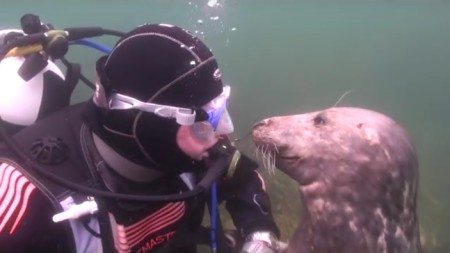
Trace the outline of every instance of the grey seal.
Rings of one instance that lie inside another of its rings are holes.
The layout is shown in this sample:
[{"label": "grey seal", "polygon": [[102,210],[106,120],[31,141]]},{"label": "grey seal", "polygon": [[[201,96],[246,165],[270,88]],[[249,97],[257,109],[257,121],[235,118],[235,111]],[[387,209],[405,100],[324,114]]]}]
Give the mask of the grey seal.
[{"label": "grey seal", "polygon": [[415,150],[405,130],[393,120],[385,115],[368,109],[349,107],[333,107],[325,110],[303,114],[272,117],[261,121],[253,127],[252,138],[259,149],[273,158],[276,167],[298,182],[300,197],[305,209],[299,225],[289,241],[289,245],[284,252],[319,253],[331,252],[336,253],[346,252],[353,253],[378,253],[387,252],[412,253],[421,252],[418,221],[416,210],[416,203],[418,183],[418,162]]}]

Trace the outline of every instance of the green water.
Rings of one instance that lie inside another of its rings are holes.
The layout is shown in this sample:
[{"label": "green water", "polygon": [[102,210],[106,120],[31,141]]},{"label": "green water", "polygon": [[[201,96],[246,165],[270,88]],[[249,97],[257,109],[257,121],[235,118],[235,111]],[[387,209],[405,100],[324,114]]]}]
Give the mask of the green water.
[{"label": "green water", "polygon": [[[219,61],[225,80],[232,85],[231,112],[236,125],[236,136],[241,137],[247,134],[253,123],[263,118],[274,115],[306,112],[333,106],[341,95],[348,91],[352,91],[338,105],[359,106],[378,110],[394,118],[408,130],[418,151],[421,172],[420,179],[419,212],[423,241],[427,252],[450,252],[450,200],[447,187],[450,181],[450,1],[367,1],[305,1],[219,0],[221,8],[209,8],[206,1],[121,1],[115,0],[79,1],[47,0],[33,1],[3,0],[0,15],[0,28],[17,27],[19,18],[23,13],[30,12],[40,15],[44,21],[52,23],[57,27],[82,26],[101,26],[125,31],[145,22],[158,22],[173,23],[197,32],[214,51]],[[295,185],[280,173],[269,178],[276,217],[283,230],[283,238],[288,238],[295,226],[299,205]],[[93,77],[93,63],[100,54],[88,49],[76,47],[71,52],[68,58],[82,63],[88,76]],[[89,90],[81,87],[76,91],[75,102],[89,97]],[[112,45],[113,39],[105,38],[102,42]]]}]

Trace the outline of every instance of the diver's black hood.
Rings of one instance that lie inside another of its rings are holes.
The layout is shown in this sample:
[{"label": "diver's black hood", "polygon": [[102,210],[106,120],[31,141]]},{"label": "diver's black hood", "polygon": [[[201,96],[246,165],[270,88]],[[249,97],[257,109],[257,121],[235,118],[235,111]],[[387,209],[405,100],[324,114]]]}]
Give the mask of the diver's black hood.
[{"label": "diver's black hood", "polygon": [[[104,88],[106,97],[115,92],[130,96],[143,101],[189,108],[199,108],[217,96],[222,92],[222,83],[217,63],[210,49],[201,41],[185,30],[175,26],[162,24],[156,25],[152,24],[140,26],[123,37],[116,45],[110,55],[100,58],[97,63],[97,72],[100,85]],[[101,127],[97,127],[96,134],[115,150],[126,157],[136,162],[163,170],[185,170],[191,168],[194,162],[179,149],[176,143],[176,134],[179,126],[174,119],[166,119],[147,112],[140,112],[136,110],[104,110],[100,122]]]}]

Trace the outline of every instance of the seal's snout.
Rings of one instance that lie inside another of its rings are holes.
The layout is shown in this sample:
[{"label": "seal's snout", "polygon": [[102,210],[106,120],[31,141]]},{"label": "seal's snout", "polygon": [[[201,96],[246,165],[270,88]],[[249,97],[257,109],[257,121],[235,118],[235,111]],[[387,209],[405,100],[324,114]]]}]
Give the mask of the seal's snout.
[{"label": "seal's snout", "polygon": [[272,126],[274,123],[272,119],[268,118],[269,119],[264,119],[257,123],[253,125],[253,131],[256,132],[263,131],[263,130],[268,128]]},{"label": "seal's snout", "polygon": [[264,119],[254,124],[252,128],[252,133],[253,141],[257,144],[261,144],[261,142],[263,142],[267,141],[267,135],[268,127],[271,123],[270,119]]},{"label": "seal's snout", "polygon": [[255,130],[259,128],[270,126],[272,121],[269,119],[265,119],[263,120],[262,120],[253,125],[253,129]]}]

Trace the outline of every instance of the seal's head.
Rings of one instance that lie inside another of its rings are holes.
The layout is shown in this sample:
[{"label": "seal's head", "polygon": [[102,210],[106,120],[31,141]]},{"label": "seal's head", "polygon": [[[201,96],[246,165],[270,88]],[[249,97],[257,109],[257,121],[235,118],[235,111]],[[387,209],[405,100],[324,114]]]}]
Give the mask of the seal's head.
[{"label": "seal's head", "polygon": [[298,115],[282,116],[266,119],[256,124],[253,130],[253,140],[259,148],[273,154],[276,167],[283,171],[299,183],[301,198],[306,209],[306,214],[294,236],[287,252],[338,252],[415,252],[420,251],[417,220],[415,211],[418,173],[417,157],[405,131],[391,119],[377,112],[359,108],[334,107],[326,110]]}]

